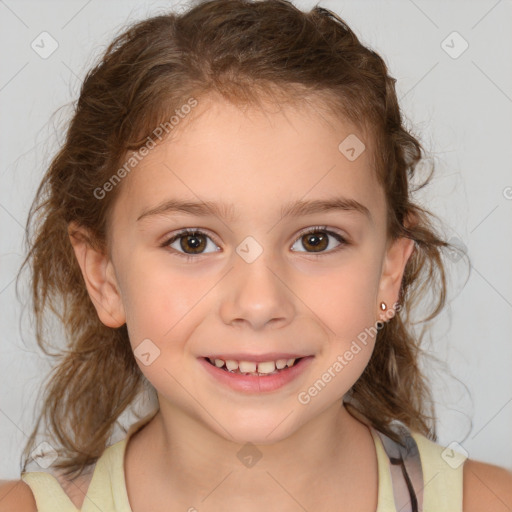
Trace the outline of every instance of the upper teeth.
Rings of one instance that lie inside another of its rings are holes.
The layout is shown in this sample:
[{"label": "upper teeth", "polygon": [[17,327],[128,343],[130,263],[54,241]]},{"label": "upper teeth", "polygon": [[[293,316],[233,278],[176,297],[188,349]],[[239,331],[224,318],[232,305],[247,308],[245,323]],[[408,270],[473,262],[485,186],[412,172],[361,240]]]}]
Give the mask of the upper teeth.
[{"label": "upper teeth", "polygon": [[273,361],[259,362],[227,360],[226,361],[217,358],[213,360],[210,358],[208,359],[216,366],[220,368],[225,365],[228,370],[235,372],[238,368],[241,373],[256,373],[268,374],[273,372],[277,369],[282,369],[286,366],[291,367],[295,362],[296,358],[286,359],[280,359]]}]

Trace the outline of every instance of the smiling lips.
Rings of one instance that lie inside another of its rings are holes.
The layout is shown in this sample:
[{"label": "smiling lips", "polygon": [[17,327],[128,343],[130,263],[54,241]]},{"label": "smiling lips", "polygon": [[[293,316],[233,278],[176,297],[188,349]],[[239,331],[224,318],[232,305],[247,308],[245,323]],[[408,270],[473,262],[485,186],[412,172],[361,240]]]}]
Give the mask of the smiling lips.
[{"label": "smiling lips", "polygon": [[249,356],[245,354],[221,354],[198,358],[201,365],[215,381],[235,391],[253,394],[258,394],[275,391],[287,385],[304,374],[315,356],[306,356],[295,354],[274,353],[257,356]]}]

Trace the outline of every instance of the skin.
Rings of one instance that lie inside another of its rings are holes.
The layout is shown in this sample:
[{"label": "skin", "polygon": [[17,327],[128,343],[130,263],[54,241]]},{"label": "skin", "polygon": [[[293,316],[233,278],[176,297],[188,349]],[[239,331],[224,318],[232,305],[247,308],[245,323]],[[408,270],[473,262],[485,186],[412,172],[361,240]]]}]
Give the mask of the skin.
[{"label": "skin", "polygon": [[[77,237],[70,237],[90,295],[103,324],[117,328],[126,322],[133,350],[147,338],[161,351],[148,367],[137,359],[141,370],[157,391],[161,410],[149,424],[130,439],[126,450],[125,469],[129,498],[134,512],[176,504],[176,509],[225,510],[226,504],[246,510],[299,510],[298,503],[309,510],[336,509],[342,501],[346,509],[375,510],[377,503],[377,463],[374,443],[367,428],[341,406],[341,400],[362,373],[371,356],[375,339],[370,337],[366,346],[305,406],[298,401],[298,394],[311,386],[349,348],[356,336],[381,318],[380,301],[392,306],[398,299],[403,271],[414,247],[412,240],[400,239],[392,243],[386,237],[385,197],[370,166],[371,143],[346,122],[327,119],[310,106],[243,110],[214,96],[204,98],[172,136],[151,151],[124,180],[110,219],[110,246],[105,253],[97,252]],[[219,352],[263,353],[275,351],[314,355],[314,359],[304,373],[280,390],[252,395],[229,389],[213,380],[196,358]],[[174,213],[137,220],[141,212],[171,198],[233,203],[236,220]],[[355,199],[367,207],[373,219],[353,211],[333,211],[280,219],[280,208],[289,201],[323,199],[340,196]],[[172,244],[174,250],[159,245],[182,228],[199,228],[207,234],[205,252],[191,261],[179,256],[180,240]],[[299,231],[323,224],[350,242],[341,247],[333,236],[322,253],[314,253]],[[350,161],[337,149],[341,141],[354,132],[367,146],[355,161]],[[251,469],[244,467],[235,455],[247,441],[256,445],[263,458]],[[235,248],[248,236],[252,236],[264,251],[250,264],[238,255]]]}]

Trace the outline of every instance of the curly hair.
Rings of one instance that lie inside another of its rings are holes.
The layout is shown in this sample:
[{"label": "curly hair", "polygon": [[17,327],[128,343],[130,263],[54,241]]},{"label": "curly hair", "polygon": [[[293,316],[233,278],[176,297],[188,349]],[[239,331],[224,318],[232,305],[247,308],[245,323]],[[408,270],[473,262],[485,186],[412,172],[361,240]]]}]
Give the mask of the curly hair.
[{"label": "curly hair", "polygon": [[[316,98],[327,111],[358,126],[374,143],[372,161],[378,181],[386,195],[388,238],[406,237],[415,241],[413,252],[406,265],[400,289],[400,311],[380,328],[370,362],[351,390],[351,410],[367,419],[376,429],[395,437],[389,423],[395,419],[436,441],[435,412],[428,380],[420,369],[421,337],[413,333],[409,315],[427,290],[433,291],[434,305],[425,322],[435,317],[446,304],[446,279],[441,250],[459,251],[435,231],[432,214],[413,201],[412,177],[426,150],[405,125],[392,78],[382,57],[362,44],[340,16],[318,5],[305,13],[286,0],[213,0],[197,3],[181,14],[169,13],[133,23],[114,39],[94,67],[86,75],[67,130],[65,141],[45,172],[30,209],[26,227],[28,253],[19,271],[29,263],[32,276],[31,295],[36,322],[36,340],[41,350],[57,360],[44,388],[44,399],[36,424],[23,453],[25,468],[41,422],[44,418],[61,456],[53,465],[69,474],[81,472],[96,461],[105,449],[117,418],[139,397],[145,381],[131,350],[126,325],[114,329],[101,323],[89,296],[67,232],[71,222],[87,229],[91,246],[100,249],[108,248],[109,216],[122,182],[99,200],[98,192],[131,153],[155,138],[154,129],[191,98],[199,98],[213,92],[240,104],[257,104],[261,98],[274,96],[279,102]],[[49,309],[57,315],[65,329],[66,349],[50,354],[50,336],[45,335],[44,320]],[[432,172],[417,189],[426,185],[432,177]]]}]

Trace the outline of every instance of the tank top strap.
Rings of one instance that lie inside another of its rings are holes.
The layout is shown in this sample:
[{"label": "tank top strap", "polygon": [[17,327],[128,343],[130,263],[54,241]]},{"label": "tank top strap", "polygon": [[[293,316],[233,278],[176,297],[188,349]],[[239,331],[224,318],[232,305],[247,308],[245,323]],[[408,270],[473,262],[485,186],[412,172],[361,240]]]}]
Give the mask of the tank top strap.
[{"label": "tank top strap", "polygon": [[20,477],[31,488],[37,507],[38,512],[78,512],[79,510],[73,503],[60,484],[56,477],[50,473],[42,471],[23,472]]},{"label": "tank top strap", "polygon": [[410,432],[416,441],[422,460],[424,483],[423,507],[425,512],[463,512],[463,470],[467,455],[453,449],[439,445],[421,434],[416,432]]},{"label": "tank top strap", "polygon": [[90,512],[107,511],[131,512],[128,500],[124,475],[124,453],[127,441],[130,437],[152,419],[158,410],[155,410],[130,426],[124,438],[107,447],[95,463],[90,466],[78,477],[72,480],[67,478],[57,470],[37,471],[27,471],[21,473],[21,479],[31,488],[39,512]]},{"label": "tank top strap", "polygon": [[421,460],[418,447],[415,440],[404,425],[396,423],[391,425],[392,430],[400,436],[401,442],[397,442],[385,434],[371,427],[375,434],[379,436],[389,461],[389,467],[393,494],[396,510],[403,512],[423,512],[423,472]]},{"label": "tank top strap", "polygon": [[98,504],[101,504],[101,510],[106,510],[120,512],[131,512],[127,490],[124,466],[125,452],[128,441],[132,436],[146,425],[155,416],[159,409],[156,409],[134,423],[129,428],[124,438],[106,448],[99,460],[97,462],[95,471],[87,493],[81,512],[98,512]]},{"label": "tank top strap", "polygon": [[389,426],[398,435],[400,442],[395,441],[385,434],[371,427],[370,428],[379,438],[388,457],[392,488],[396,510],[403,512],[462,512],[463,484],[463,464],[466,459],[465,455],[437,444],[418,432],[412,432],[402,423],[396,420]]}]

